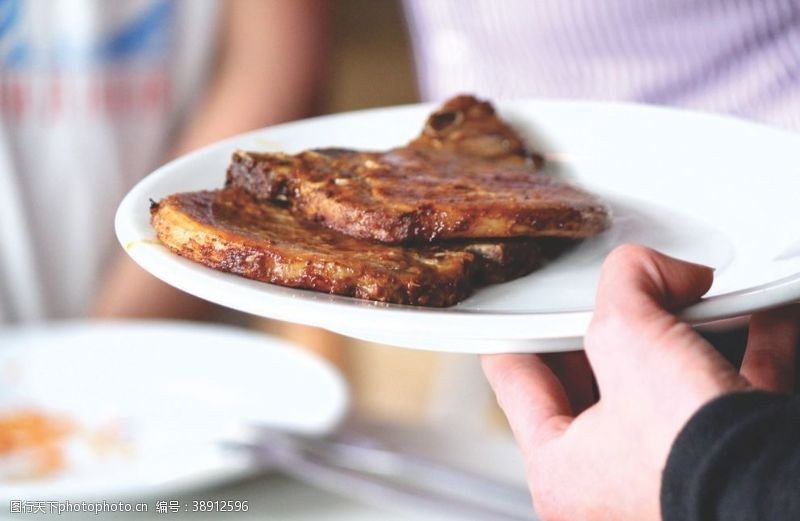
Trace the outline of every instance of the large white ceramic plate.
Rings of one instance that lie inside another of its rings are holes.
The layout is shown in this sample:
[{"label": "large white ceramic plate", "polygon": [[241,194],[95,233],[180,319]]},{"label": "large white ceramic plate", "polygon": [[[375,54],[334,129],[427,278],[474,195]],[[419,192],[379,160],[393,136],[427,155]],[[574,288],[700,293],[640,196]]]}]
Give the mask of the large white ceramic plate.
[{"label": "large white ceramic plate", "polygon": [[417,134],[433,105],[418,105],[341,114],[291,123],[246,134],[208,147],[167,164],[139,183],[121,203],[116,220],[117,236],[132,258],[152,274],[183,290],[225,306],[263,316],[314,325],[359,338],[408,347],[470,352],[539,351],[578,348],[591,317],[596,280],[602,260],[615,245],[632,242],[647,245],[674,256],[716,267],[715,282],[706,298],[683,313],[694,324],[737,316],[800,298],[800,206],[796,201],[800,188],[800,135],[726,117],[630,104],[531,100],[499,103],[499,111],[539,150],[544,152],[554,173],[570,178],[608,200],[614,212],[613,226],[544,269],[516,281],[484,288],[455,307],[439,310],[379,304],[265,284],[213,271],[178,257],[156,243],[149,221],[149,201],[175,192],[221,187],[231,153],[235,148],[294,152],[311,147],[337,146],[378,150],[402,144]]},{"label": "large white ceramic plate", "polygon": [[345,382],[337,371],[314,356],[267,336],[231,328],[163,323],[125,323],[101,325],[76,323],[45,327],[0,330],[0,413],[26,409],[69,420],[76,432],[63,446],[66,462],[61,472],[49,478],[10,480],[8,467],[0,476],[0,501],[33,499],[44,500],[113,500],[136,497],[170,500],[178,492],[239,477],[257,470],[252,460],[224,446],[223,441],[245,441],[252,426],[262,424],[304,433],[325,433],[334,428],[343,415],[349,401]]}]

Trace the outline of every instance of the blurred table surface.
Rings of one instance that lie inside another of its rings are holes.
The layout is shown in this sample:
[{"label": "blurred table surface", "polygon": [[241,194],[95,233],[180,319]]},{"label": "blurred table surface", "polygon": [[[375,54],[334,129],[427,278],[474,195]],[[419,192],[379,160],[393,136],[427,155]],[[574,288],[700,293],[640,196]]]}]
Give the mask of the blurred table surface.
[{"label": "blurred table surface", "polygon": [[[54,514],[14,514],[10,518],[37,519],[52,516],[67,520],[90,519],[127,520],[152,520],[187,519],[196,520],[243,521],[272,519],[291,521],[322,520],[327,521],[393,520],[447,521],[465,517],[448,517],[437,511],[422,510],[404,505],[367,504],[353,499],[321,490],[275,472],[264,471],[253,477],[220,486],[197,490],[187,494],[127,500],[126,502],[145,502],[148,506],[148,513],[103,513],[96,516],[90,513]],[[506,482],[524,486],[525,479],[522,458],[510,437],[502,433],[480,433],[450,425],[446,428],[438,427],[407,426],[383,423],[361,424],[358,431],[396,448],[401,447],[410,453],[444,462]],[[247,501],[247,512],[191,512],[192,501]],[[156,501],[177,501],[180,510],[175,513],[157,513]],[[7,505],[0,512],[0,518],[9,511]]]},{"label": "blurred table surface", "polygon": [[[103,513],[96,515],[91,513],[51,514],[14,514],[9,518],[40,519],[56,517],[69,521],[88,519],[140,521],[155,520],[191,520],[244,521],[264,520],[307,521],[314,520],[337,521],[383,520],[387,521],[402,520],[446,520],[440,513],[368,505],[314,488],[287,477],[276,474],[265,474],[247,480],[182,496],[134,500],[129,502],[144,502],[148,504],[148,513]],[[247,501],[248,508],[247,512],[190,512],[192,501],[203,501],[218,500]],[[180,508],[177,513],[157,513],[155,504],[158,500],[179,502]]]}]

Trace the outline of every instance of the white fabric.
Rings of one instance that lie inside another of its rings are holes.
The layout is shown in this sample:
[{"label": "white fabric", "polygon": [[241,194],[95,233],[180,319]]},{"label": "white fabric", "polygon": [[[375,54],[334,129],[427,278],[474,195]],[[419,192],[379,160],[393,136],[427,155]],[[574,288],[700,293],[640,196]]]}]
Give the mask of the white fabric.
[{"label": "white fabric", "polygon": [[792,0],[405,0],[421,90],[424,99],[439,100],[464,91],[491,98],[528,97],[580,98],[633,101],[733,114],[789,129],[800,130],[800,1]]},{"label": "white fabric", "polygon": [[8,0],[0,4],[0,239],[0,323],[80,316],[85,313],[106,266],[117,247],[113,234],[113,217],[116,206],[129,187],[163,160],[179,123],[204,83],[213,53],[219,7],[215,0]]}]

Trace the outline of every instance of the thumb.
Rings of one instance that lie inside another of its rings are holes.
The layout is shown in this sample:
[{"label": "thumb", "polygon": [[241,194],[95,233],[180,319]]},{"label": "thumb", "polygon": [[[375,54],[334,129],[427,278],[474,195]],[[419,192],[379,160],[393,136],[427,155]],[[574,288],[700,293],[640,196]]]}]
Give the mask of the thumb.
[{"label": "thumb", "polygon": [[641,246],[626,245],[615,249],[607,258],[602,268],[597,292],[595,313],[585,340],[585,348],[596,375],[601,394],[610,387],[623,381],[643,385],[682,381],[694,390],[711,391],[738,379],[736,372],[712,347],[689,326],[676,318],[673,312],[699,299],[710,287],[713,280],[713,272],[711,268],[678,260]]},{"label": "thumb", "polygon": [[657,311],[673,311],[697,301],[710,288],[713,281],[713,268],[679,260],[642,246],[624,244],[610,253],[602,267],[597,293],[595,314],[603,315],[610,312],[622,312],[627,316],[637,317]]}]

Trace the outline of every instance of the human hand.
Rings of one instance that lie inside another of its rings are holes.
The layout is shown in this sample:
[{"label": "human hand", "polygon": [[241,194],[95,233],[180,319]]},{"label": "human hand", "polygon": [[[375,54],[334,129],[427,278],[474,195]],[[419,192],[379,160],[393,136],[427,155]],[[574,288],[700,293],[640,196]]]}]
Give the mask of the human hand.
[{"label": "human hand", "polygon": [[792,307],[752,317],[747,349],[740,373],[710,345],[671,313],[697,300],[710,288],[714,274],[710,268],[673,259],[641,246],[622,246],[611,253],[604,264],[599,280],[594,317],[585,337],[585,349],[601,398],[588,408],[574,407],[576,393],[559,379],[552,361],[537,355],[487,355],[482,358],[483,367],[526,460],[527,476],[537,513],[545,520],[660,520],[659,498],[661,477],[673,440],[692,415],[704,404],[726,393],[754,388],[783,392],[791,392],[794,382],[794,350],[798,335],[798,308]]}]

